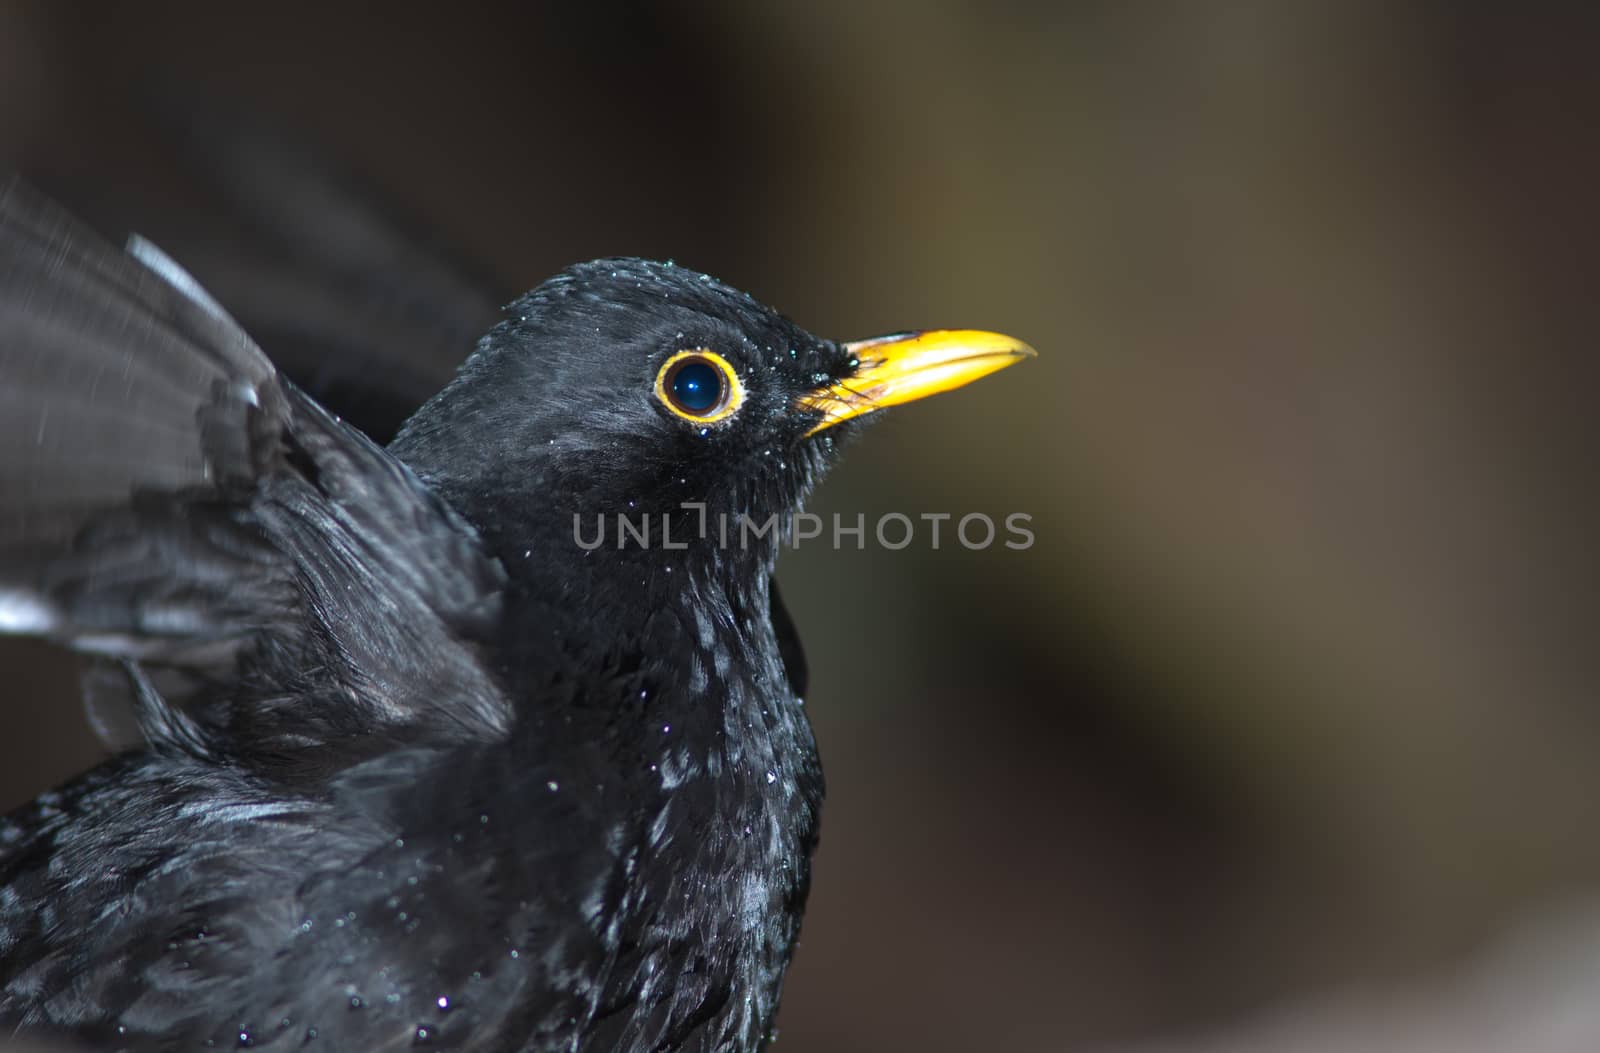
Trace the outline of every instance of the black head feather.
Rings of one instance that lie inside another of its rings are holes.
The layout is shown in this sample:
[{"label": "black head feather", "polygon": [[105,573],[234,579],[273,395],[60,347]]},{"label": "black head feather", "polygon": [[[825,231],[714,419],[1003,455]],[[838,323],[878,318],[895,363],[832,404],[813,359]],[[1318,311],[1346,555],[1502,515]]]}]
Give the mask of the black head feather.
[{"label": "black head feather", "polygon": [[[799,397],[850,374],[850,354],[835,342],[816,337],[746,294],[682,266],[636,259],[604,259],[569,268],[507,307],[509,318],[489,332],[452,382],[407,423],[391,449],[491,533],[513,535],[527,528],[527,516],[549,514],[570,530],[570,515],[675,512],[683,502],[705,502],[710,511],[756,517],[793,512],[824,471],[845,428],[806,440],[817,417],[797,404]],[[677,352],[697,348],[712,350],[734,366],[744,389],[744,403],[730,418],[708,426],[677,417],[655,397],[654,379],[664,362]]]}]

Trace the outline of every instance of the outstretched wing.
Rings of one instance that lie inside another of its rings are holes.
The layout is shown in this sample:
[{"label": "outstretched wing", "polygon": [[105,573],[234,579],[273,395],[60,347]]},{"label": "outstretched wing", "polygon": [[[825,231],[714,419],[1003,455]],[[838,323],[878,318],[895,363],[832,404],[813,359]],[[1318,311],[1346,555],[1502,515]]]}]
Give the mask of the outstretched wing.
[{"label": "outstretched wing", "polygon": [[267,736],[303,745],[367,730],[418,727],[453,736],[500,735],[508,722],[508,707],[476,650],[498,616],[502,571],[465,524],[401,463],[286,382],[249,338],[189,276],[145,241],[117,251],[17,181],[0,185],[0,631],[43,635],[78,649],[197,671],[225,683],[237,717]]}]

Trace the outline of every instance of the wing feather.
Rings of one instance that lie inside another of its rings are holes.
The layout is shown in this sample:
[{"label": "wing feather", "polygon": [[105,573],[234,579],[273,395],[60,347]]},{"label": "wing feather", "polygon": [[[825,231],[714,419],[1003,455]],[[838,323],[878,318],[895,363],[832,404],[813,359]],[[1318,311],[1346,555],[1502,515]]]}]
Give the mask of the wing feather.
[{"label": "wing feather", "polygon": [[452,736],[502,734],[509,719],[507,705],[477,649],[497,617],[503,574],[469,526],[397,460],[293,387],[216,301],[173,261],[141,238],[121,252],[14,179],[0,186],[0,631],[44,635],[81,650],[201,671],[210,691],[229,698],[229,718],[253,723],[272,749],[371,726],[418,726]]}]

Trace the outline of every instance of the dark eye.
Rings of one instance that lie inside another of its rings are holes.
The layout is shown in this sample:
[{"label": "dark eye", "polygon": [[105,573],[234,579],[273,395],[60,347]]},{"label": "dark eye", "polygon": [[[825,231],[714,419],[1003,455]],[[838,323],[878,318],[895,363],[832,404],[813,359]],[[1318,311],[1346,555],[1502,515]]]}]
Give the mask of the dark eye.
[{"label": "dark eye", "polygon": [[723,399],[723,385],[721,372],[707,362],[696,360],[688,360],[679,365],[673,372],[669,389],[673,400],[680,409],[692,415],[703,416],[713,411]]},{"label": "dark eye", "polygon": [[726,419],[737,410],[742,400],[742,388],[733,367],[722,357],[705,349],[676,352],[662,367],[656,379],[656,395],[675,415],[696,423],[712,423]]}]

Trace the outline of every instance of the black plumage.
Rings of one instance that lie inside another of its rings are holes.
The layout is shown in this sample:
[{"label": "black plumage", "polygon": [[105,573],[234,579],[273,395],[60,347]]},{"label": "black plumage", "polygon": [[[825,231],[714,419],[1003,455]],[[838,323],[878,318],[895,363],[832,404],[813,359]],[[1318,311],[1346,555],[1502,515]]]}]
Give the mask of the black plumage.
[{"label": "black plumage", "polygon": [[[100,656],[89,703],[100,727],[136,729],[136,745],[0,822],[0,1028],[63,1034],[110,1049],[262,1046],[374,1051],[423,1044],[472,1050],[749,1050],[765,1042],[804,906],[824,784],[803,706],[804,657],[772,581],[778,535],[722,542],[699,523],[781,516],[799,507],[855,416],[873,407],[849,389],[877,367],[860,349],[815,337],[740,292],[674,265],[619,258],[572,267],[515,302],[451,381],[382,449],[293,387],[213,300],[147,242],[120,253],[14,181],[0,195],[0,629],[42,635]],[[737,412],[704,423],[665,404],[659,377],[684,349],[712,351],[737,376]],[[651,545],[578,545],[574,528],[620,513],[656,532]]]}]

